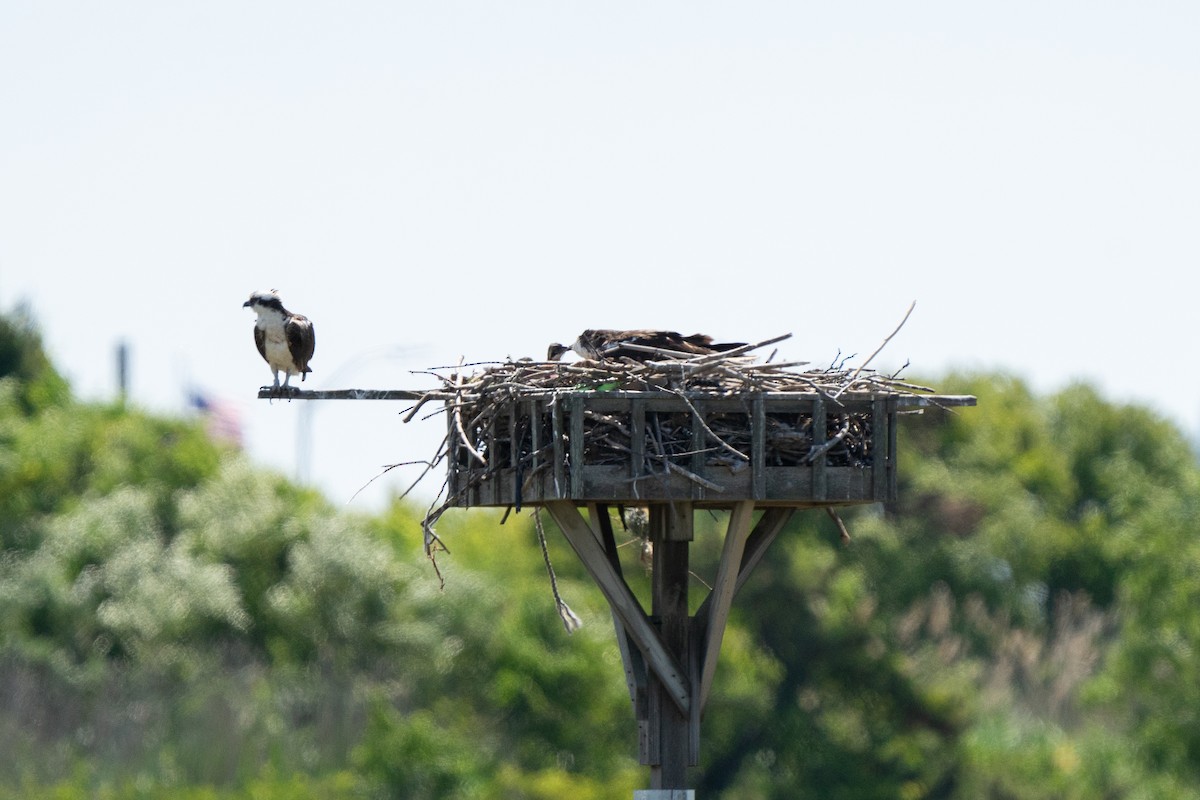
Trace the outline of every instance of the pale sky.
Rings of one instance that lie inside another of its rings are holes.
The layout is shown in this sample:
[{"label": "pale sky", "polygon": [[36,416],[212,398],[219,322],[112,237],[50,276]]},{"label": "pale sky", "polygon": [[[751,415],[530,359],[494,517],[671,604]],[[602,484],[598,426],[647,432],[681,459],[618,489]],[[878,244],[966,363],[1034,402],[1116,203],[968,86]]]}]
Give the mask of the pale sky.
[{"label": "pale sky", "polygon": [[[258,462],[295,475],[301,406],[254,399],[271,375],[252,345],[253,314],[241,305],[252,290],[277,288],[287,306],[313,319],[318,343],[308,387],[425,388],[432,382],[412,369],[537,354],[588,327],[664,327],[746,341],[792,332],[781,355],[826,364],[840,351],[869,355],[916,300],[916,311],[876,363],[926,377],[952,369],[1007,369],[1046,393],[1086,379],[1113,401],[1147,404],[1195,435],[1200,426],[1200,371],[1194,366],[1200,277],[1200,8],[1195,2],[837,3],[759,2],[75,2],[8,0],[0,5],[0,309],[27,300],[41,323],[52,357],[84,400],[114,396],[114,347],[123,338],[132,346],[132,402],[156,412],[183,414],[188,384],[233,401],[243,410],[248,452]],[[402,425],[399,404],[337,402],[310,408],[313,478],[334,502],[344,503],[385,464],[428,457],[442,434],[441,418]],[[350,506],[373,511],[415,472],[376,482]]]}]

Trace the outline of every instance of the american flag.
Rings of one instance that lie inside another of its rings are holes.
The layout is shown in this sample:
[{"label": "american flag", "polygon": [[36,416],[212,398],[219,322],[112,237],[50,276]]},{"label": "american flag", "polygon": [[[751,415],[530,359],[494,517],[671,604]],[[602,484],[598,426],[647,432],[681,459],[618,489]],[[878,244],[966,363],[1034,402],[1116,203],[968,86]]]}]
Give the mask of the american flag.
[{"label": "american flag", "polygon": [[188,405],[203,418],[210,436],[217,441],[228,443],[240,448],[243,442],[241,415],[239,408],[232,402],[212,395],[202,389],[191,389],[188,395]]}]

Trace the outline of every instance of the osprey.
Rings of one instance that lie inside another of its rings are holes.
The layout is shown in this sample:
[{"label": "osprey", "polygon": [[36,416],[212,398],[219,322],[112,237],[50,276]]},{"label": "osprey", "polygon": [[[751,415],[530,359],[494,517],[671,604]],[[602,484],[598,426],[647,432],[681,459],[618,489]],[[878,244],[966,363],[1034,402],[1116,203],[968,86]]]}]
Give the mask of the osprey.
[{"label": "osprey", "polygon": [[292,375],[300,375],[302,382],[311,370],[308,365],[315,351],[315,336],[313,324],[304,316],[290,312],[283,305],[276,291],[266,292],[253,292],[243,306],[254,310],[257,316],[254,329],[254,339],[258,350],[273,372],[275,389],[280,388],[279,373],[285,373],[283,388],[289,388],[288,383]]},{"label": "osprey", "polygon": [[548,347],[547,360],[556,361],[569,349],[586,359],[599,360],[627,357],[642,361],[652,358],[653,354],[625,346],[630,344],[696,355],[728,351],[743,346],[744,343],[714,343],[709,335],[697,334],[685,336],[673,331],[652,330],[621,330],[587,329],[570,346],[554,343]]}]

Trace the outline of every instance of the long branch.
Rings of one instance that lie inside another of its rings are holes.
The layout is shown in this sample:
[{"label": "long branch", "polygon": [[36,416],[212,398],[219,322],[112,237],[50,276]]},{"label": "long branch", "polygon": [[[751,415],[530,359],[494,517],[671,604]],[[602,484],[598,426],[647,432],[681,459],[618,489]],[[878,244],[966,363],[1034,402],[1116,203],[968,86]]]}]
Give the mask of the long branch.
[{"label": "long branch", "polygon": [[844,386],[835,393],[834,397],[840,396],[841,393],[852,384],[865,367],[881,352],[888,343],[899,331],[904,325],[914,309],[916,301],[914,300],[910,305],[903,318],[893,331],[887,336],[879,346],[854,372]]}]

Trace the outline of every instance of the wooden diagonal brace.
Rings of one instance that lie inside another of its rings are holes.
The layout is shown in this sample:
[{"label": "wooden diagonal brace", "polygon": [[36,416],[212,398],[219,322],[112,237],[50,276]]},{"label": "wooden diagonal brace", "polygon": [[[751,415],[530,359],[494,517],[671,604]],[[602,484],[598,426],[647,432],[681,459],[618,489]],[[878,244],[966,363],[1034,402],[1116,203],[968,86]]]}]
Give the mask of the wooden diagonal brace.
[{"label": "wooden diagonal brace", "polygon": [[678,661],[668,650],[659,634],[647,617],[640,604],[620,575],[615,571],[588,524],[571,501],[548,501],[545,506],[608,601],[612,610],[620,619],[627,633],[642,652],[648,667],[666,690],[668,695],[683,714],[688,715],[691,702],[691,689],[687,674]]},{"label": "wooden diagonal brace", "polygon": [[[626,675],[627,687],[640,723],[644,723],[645,712],[646,672],[645,662],[641,652],[632,641],[617,613],[613,609],[612,613],[617,642]],[[604,549],[610,563],[619,578],[624,579],[618,555],[610,517],[606,505],[589,503],[587,507],[592,531]]]},{"label": "wooden diagonal brace", "polygon": [[709,611],[706,615],[705,628],[696,627],[703,637],[701,644],[701,670],[698,690],[693,697],[693,701],[702,712],[711,688],[726,624],[734,595],[736,591],[745,545],[751,531],[751,524],[754,507],[753,501],[742,501],[735,504],[730,514],[728,527],[715,581],[709,598]]},{"label": "wooden diagonal brace", "polygon": [[[753,529],[743,540],[736,571],[732,567],[732,553],[728,552],[729,548],[736,546],[736,542],[731,544],[729,537],[735,530],[735,519],[739,513],[736,505],[731,519],[716,585],[697,610],[694,619],[695,630],[702,632],[706,639],[705,648],[700,651],[702,655],[700,688],[694,698],[702,714],[708,696],[719,653],[720,639],[716,640],[714,648],[714,621],[718,608],[718,587],[726,587],[722,592],[727,591],[727,579],[722,577],[723,572],[732,578],[732,591],[727,602],[731,603],[733,598],[742,587],[769,547],[796,511],[792,507],[771,507],[766,509]],[[747,524],[750,514],[747,510],[745,522],[737,522],[737,525]],[[727,607],[723,615],[729,615]]]}]

